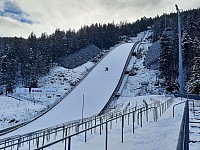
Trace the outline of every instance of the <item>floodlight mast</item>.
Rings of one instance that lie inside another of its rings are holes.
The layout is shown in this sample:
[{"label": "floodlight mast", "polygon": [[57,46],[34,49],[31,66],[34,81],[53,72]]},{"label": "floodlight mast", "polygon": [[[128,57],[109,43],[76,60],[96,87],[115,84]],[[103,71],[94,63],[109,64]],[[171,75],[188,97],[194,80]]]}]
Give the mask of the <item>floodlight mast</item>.
[{"label": "floodlight mast", "polygon": [[180,90],[180,94],[183,94],[184,92],[184,88],[183,75],[183,71],[182,58],[182,54],[181,39],[181,24],[180,11],[177,5],[177,3],[175,6],[177,11],[178,17],[178,32],[179,46],[179,80]]}]

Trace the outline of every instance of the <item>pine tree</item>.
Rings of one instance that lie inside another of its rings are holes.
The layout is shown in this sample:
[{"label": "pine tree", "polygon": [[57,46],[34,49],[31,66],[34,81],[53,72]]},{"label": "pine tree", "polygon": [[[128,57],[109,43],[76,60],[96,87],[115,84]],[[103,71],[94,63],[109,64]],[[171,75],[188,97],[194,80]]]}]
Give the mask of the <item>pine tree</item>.
[{"label": "pine tree", "polygon": [[192,69],[192,73],[188,84],[188,93],[194,94],[198,94],[199,96],[200,92],[200,57],[195,57],[194,59],[195,61],[193,62],[195,62]]},{"label": "pine tree", "polygon": [[193,63],[192,61],[195,56],[194,57],[194,53],[195,55],[194,50],[192,46],[193,44],[192,40],[186,31],[183,34],[182,38],[182,42],[183,56],[183,64],[184,68],[185,80],[187,81],[189,78],[191,71],[191,70]]},{"label": "pine tree", "polygon": [[175,80],[176,82],[177,76],[177,71],[176,66],[177,66],[175,57],[176,53],[174,50],[173,46],[173,42],[171,41],[167,35],[163,34],[160,40],[161,47],[160,58],[159,65],[160,77],[164,79],[167,86],[169,87],[170,91],[172,91],[177,86]]}]

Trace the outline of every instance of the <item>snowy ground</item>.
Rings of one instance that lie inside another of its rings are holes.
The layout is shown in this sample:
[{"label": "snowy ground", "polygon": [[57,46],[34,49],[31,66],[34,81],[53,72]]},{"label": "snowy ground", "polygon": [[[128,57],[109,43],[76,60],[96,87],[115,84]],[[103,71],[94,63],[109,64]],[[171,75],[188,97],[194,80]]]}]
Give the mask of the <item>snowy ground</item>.
[{"label": "snowy ground", "polygon": [[9,97],[1,96],[0,99],[1,103],[0,108],[0,125],[1,129],[5,127],[11,126],[17,124],[21,122],[24,122],[32,118],[32,117],[37,115],[41,110],[45,108],[45,106],[37,104],[34,105],[32,102],[26,101],[20,101]]},{"label": "snowy ground", "polygon": [[[124,131],[124,143],[121,142],[121,123],[119,123],[111,130],[109,130],[108,137],[108,149],[111,150],[121,150],[119,149],[136,150],[175,150],[177,142],[182,116],[183,110],[182,112],[182,107],[177,108],[176,111],[176,115],[174,119],[172,116],[172,106],[161,118],[160,117],[156,123],[151,117],[149,122],[144,122],[142,129],[140,126],[136,125],[135,128],[135,132],[133,135],[132,131],[132,127],[130,124],[128,127],[127,123],[126,123]],[[85,135],[81,135],[75,138],[73,144],[72,142],[72,147],[77,150],[90,149],[92,149],[94,146],[96,150],[100,150],[104,149],[105,143],[105,135],[103,136],[99,136],[97,132],[97,135],[95,137],[94,135],[90,136],[86,144],[82,140],[84,136]]]},{"label": "snowy ground", "polygon": [[[71,92],[57,105],[47,113],[46,113],[37,119],[30,123],[4,136],[11,136],[15,135],[28,133],[31,131],[35,131],[53,126],[74,120],[80,119],[84,114],[84,117],[89,117],[98,114],[104,107],[114,91],[118,83],[122,73],[128,57],[134,44],[135,43],[125,43],[127,44],[122,44],[117,47],[108,54],[103,60],[99,62],[96,66],[80,84]],[[84,111],[82,115],[83,100],[84,98]],[[109,69],[108,71],[104,71],[107,66]]]},{"label": "snowy ground", "polygon": [[[175,108],[175,117],[172,117],[172,106],[168,109],[167,109],[165,113],[158,117],[158,121],[154,121],[153,116],[153,111],[149,111],[148,120],[147,122],[145,114],[143,120],[143,124],[141,128],[140,121],[135,120],[134,125],[134,134],[133,131],[133,122],[131,114],[128,122],[128,117],[125,118],[124,128],[123,135],[123,144],[122,141],[122,123],[119,118],[116,123],[115,119],[112,124],[108,123],[108,150],[119,150],[123,149],[134,150],[172,150],[176,149],[179,133],[180,126],[182,118],[183,109],[183,105],[180,105]],[[71,149],[80,150],[90,150],[94,149],[99,150],[105,149],[105,123],[103,129],[100,136],[99,127],[93,129],[92,134],[90,130],[87,133],[86,144],[85,141],[85,133],[80,134],[72,137]],[[133,98],[124,99],[120,99],[120,104],[123,104],[120,109],[123,109],[126,104],[130,102],[130,107],[135,107],[136,103],[139,105],[143,103],[143,99],[147,101],[147,103],[151,103],[156,100],[160,100],[163,102],[170,98],[160,95],[152,95],[150,96],[140,96]],[[60,149],[64,149],[64,142],[59,142],[54,145],[47,148],[49,150]],[[178,97],[173,104],[180,102],[181,101]],[[55,136],[53,134],[51,138]]]},{"label": "snowy ground", "polygon": [[[139,125],[135,124],[135,134],[132,133],[132,126],[125,123],[124,134],[124,143],[121,143],[121,123],[113,124],[113,128],[108,132],[108,149],[111,150],[125,149],[134,150],[171,150],[176,148],[180,126],[183,110],[184,105],[176,106],[175,113],[175,118],[172,117],[172,106],[159,118],[157,122],[153,121],[152,115],[147,123],[144,118],[144,123],[142,129]],[[144,99],[147,103],[151,103],[157,100],[166,101],[165,96],[151,94],[159,94],[160,92],[158,88],[154,86],[156,79],[156,72],[158,71],[148,69],[143,66],[143,64],[145,57],[145,53],[150,43],[144,39],[145,33],[141,33],[137,38],[132,38],[132,40],[142,40],[146,42],[142,44],[138,48],[141,52],[141,57],[135,58],[133,57],[130,63],[129,69],[133,64],[136,69],[136,75],[132,76],[126,76],[126,79],[123,84],[123,88],[121,90],[121,97],[116,101],[115,106],[120,106],[121,111],[129,104],[132,106],[143,104]],[[100,136],[98,132],[88,135],[86,144],[84,141],[84,134],[81,134],[72,139],[72,149],[81,150],[90,150],[94,149],[99,150],[105,149],[105,132]],[[64,84],[60,91],[60,94],[65,91],[67,81],[62,76],[62,79],[51,79],[55,77],[52,72],[51,75],[40,80],[45,84],[43,85],[49,87],[52,83],[55,87],[59,84],[60,88],[63,82]],[[50,148],[50,147],[46,149],[62,149],[65,143],[60,143]],[[41,109],[44,105],[36,105],[34,106],[32,102],[30,105]],[[180,99],[176,99],[174,104],[180,102]],[[83,69],[84,71],[77,74],[83,74],[87,70]],[[74,80],[73,74],[67,76],[70,77],[71,75]],[[55,73],[56,75],[61,74],[59,73]],[[80,78],[78,75],[76,79]],[[94,64],[91,64],[90,67]]]},{"label": "snowy ground", "polygon": [[20,95],[15,93],[11,96],[22,99],[20,100],[19,100],[9,97],[4,96],[0,96],[1,105],[0,108],[0,129],[1,129],[18,124],[31,119],[40,113],[41,110],[52,104],[61,97],[57,96],[61,96],[66,93],[75,86],[69,84],[73,83],[74,84],[81,80],[88,72],[90,68],[95,64],[91,62],[89,62],[85,64],[77,68],[73,69],[68,69],[58,66],[53,68],[50,73],[46,76],[40,79],[38,83],[40,87],[44,88],[47,87],[53,87],[57,89],[57,91],[56,95],[36,94]]}]

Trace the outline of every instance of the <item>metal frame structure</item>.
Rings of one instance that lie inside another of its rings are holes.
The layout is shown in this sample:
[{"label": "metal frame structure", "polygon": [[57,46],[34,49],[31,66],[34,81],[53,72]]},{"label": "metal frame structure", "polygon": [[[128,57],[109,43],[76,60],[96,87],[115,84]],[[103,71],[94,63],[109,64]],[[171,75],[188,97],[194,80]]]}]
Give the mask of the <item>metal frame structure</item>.
[{"label": "metal frame structure", "polygon": [[181,39],[181,23],[180,10],[176,4],[175,6],[177,11],[178,17],[178,32],[179,46],[179,80],[180,90],[180,94],[183,94],[184,92],[184,87],[183,74],[182,55]]}]

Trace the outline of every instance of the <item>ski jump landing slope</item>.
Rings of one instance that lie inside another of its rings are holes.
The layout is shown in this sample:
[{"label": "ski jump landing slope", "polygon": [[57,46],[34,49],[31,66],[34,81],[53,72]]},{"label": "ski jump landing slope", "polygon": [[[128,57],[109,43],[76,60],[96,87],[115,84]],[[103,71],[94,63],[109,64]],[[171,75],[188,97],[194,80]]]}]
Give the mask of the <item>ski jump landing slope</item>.
[{"label": "ski jump landing slope", "polygon": [[[98,114],[103,108],[111,96],[115,89],[118,83],[124,67],[129,54],[134,44],[135,43],[126,43],[128,44],[123,44],[119,46],[114,49],[105,57],[97,65],[79,85],[63,100],[51,110],[39,118],[23,127],[20,128],[4,136],[7,137],[20,134],[24,134],[30,132],[42,129],[59,124],[65,123],[65,122],[82,118],[83,94],[84,96],[84,109],[83,114],[84,118],[87,117]],[[104,71],[106,67],[108,67],[108,71]]]}]

